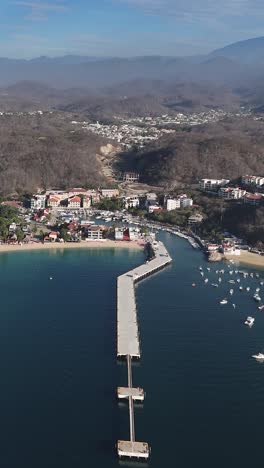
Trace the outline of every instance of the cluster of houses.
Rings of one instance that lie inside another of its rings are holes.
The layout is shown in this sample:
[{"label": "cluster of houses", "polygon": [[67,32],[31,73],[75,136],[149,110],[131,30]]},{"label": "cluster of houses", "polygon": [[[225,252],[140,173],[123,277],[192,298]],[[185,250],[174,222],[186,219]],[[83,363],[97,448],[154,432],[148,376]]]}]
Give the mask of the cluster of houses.
[{"label": "cluster of houses", "polygon": [[264,177],[252,176],[243,176],[241,179],[241,184],[244,188],[238,187],[229,186],[230,180],[226,179],[203,179],[199,182],[199,186],[201,190],[211,193],[218,194],[218,196],[226,200],[239,200],[249,205],[258,206],[264,199],[264,194],[256,192],[254,193],[248,192],[247,187],[250,187],[251,190],[259,190],[264,188]]},{"label": "cluster of houses", "polygon": [[53,209],[62,206],[65,208],[76,209],[85,208],[83,209],[88,209],[94,204],[99,202],[103,198],[111,198],[119,196],[119,189],[112,189],[88,190],[81,188],[74,188],[66,191],[56,190],[51,190],[47,191],[43,194],[37,194],[31,198],[30,205],[31,209],[37,210],[41,210],[47,207]]}]

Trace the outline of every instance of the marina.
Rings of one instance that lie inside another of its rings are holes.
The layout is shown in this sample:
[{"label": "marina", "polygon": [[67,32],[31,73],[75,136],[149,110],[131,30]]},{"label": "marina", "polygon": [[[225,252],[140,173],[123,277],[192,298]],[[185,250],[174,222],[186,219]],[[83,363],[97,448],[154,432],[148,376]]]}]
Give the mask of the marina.
[{"label": "marina", "polygon": [[148,459],[150,455],[150,446],[145,442],[136,442],[135,437],[134,408],[134,400],[143,401],[144,397],[144,393],[143,389],[133,388],[132,379],[132,359],[141,357],[139,332],[135,293],[135,283],[160,270],[170,264],[173,261],[163,243],[154,241],[149,246],[151,252],[152,258],[144,264],[118,277],[117,282],[117,354],[118,358],[126,358],[128,375],[128,384],[127,388],[118,388],[118,399],[124,398],[128,399],[129,407],[130,433],[130,441],[118,440],[117,445],[117,453],[120,458]]}]

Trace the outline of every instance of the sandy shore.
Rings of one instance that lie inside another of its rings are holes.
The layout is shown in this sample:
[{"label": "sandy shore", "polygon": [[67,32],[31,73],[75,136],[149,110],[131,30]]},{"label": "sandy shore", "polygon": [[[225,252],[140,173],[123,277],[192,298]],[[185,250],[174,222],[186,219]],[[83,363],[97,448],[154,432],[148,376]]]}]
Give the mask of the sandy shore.
[{"label": "sandy shore", "polygon": [[241,251],[241,254],[238,256],[234,255],[230,255],[224,256],[225,261],[226,260],[233,260],[237,263],[241,263],[257,267],[263,267],[264,269],[264,256],[263,256],[246,251]]},{"label": "sandy shore", "polygon": [[44,250],[48,250],[77,249],[107,249],[111,248],[120,249],[120,248],[127,249],[142,249],[143,245],[137,242],[111,241],[99,242],[101,241],[82,241],[84,242],[73,243],[47,243],[43,244],[41,243],[37,243],[18,245],[0,245],[0,253],[12,252],[21,251]]}]

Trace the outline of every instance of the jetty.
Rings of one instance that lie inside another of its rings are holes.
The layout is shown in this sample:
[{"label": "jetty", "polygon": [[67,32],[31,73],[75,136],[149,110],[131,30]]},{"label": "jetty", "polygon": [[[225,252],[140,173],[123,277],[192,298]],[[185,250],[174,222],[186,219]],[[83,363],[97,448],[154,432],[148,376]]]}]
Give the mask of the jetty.
[{"label": "jetty", "polygon": [[162,242],[153,241],[149,245],[151,256],[150,260],[146,260],[144,264],[118,277],[117,282],[117,354],[118,358],[125,358],[127,363],[128,384],[127,387],[120,387],[116,390],[118,399],[128,399],[130,431],[130,440],[118,440],[117,445],[117,451],[120,458],[126,458],[144,460],[148,459],[150,455],[150,448],[147,442],[136,442],[134,414],[134,401],[143,401],[145,396],[143,388],[133,387],[132,378],[132,359],[139,359],[141,355],[140,341],[137,312],[135,293],[135,284],[141,280],[157,272],[165,267],[172,262],[170,255]]}]

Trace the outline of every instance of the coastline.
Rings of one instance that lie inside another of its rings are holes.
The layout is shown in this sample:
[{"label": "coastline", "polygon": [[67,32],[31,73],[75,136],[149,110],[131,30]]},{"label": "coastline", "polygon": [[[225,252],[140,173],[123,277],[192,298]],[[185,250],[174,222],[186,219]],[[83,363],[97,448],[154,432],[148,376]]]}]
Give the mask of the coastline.
[{"label": "coastline", "polygon": [[229,260],[233,260],[237,263],[239,263],[252,266],[264,268],[264,256],[258,255],[257,254],[246,251],[241,251],[241,253],[239,256],[235,255],[223,255],[223,259],[228,261]]},{"label": "coastline", "polygon": [[125,249],[141,249],[145,246],[137,242],[131,241],[127,242],[123,241],[80,241],[82,242],[62,243],[46,243],[44,244],[40,243],[24,244],[20,245],[18,244],[14,245],[6,244],[0,245],[0,253],[6,253],[22,251],[43,250],[54,250],[77,249],[107,249],[111,248],[118,249],[122,248]]}]

